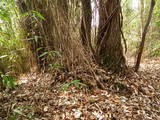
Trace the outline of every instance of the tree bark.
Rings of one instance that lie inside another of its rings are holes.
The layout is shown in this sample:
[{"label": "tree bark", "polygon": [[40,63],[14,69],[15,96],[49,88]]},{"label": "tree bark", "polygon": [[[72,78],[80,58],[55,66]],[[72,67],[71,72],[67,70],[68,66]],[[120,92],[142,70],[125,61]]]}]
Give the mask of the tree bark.
[{"label": "tree bark", "polygon": [[135,68],[135,72],[138,72],[140,64],[143,51],[145,42],[146,35],[148,30],[149,25],[151,21],[152,16],[154,7],[155,5],[155,0],[151,0],[151,2],[149,14],[147,22],[145,26],[142,34],[142,38],[139,48],[137,57],[136,62]]},{"label": "tree bark", "polygon": [[125,58],[123,54],[123,48],[121,42],[121,26],[122,28],[121,19],[121,11],[120,0],[99,0],[99,24],[97,40],[96,57],[97,62],[101,65],[108,68],[110,70],[114,72],[120,72],[125,69],[126,65],[125,62]]},{"label": "tree bark", "polygon": [[91,29],[92,15],[91,0],[81,0],[82,6],[82,13],[81,26],[81,30],[80,30],[82,42],[83,46],[89,50],[89,49],[93,51],[92,45],[91,42]]},{"label": "tree bark", "polygon": [[[53,25],[55,23],[53,23],[52,8],[48,3],[44,1],[34,0],[18,0],[17,3],[21,14],[29,13],[29,15],[28,16],[24,16],[21,20],[21,26],[25,33],[25,37],[28,41],[27,42],[27,46],[28,48],[31,52],[31,58],[32,64],[37,66],[38,68],[38,70],[40,70],[45,67],[48,63],[50,61],[48,61],[46,56],[40,57],[44,52],[47,52],[54,49],[54,44]],[[35,15],[36,16],[34,19],[33,15],[33,12],[36,12],[41,14],[44,18],[44,20]]]}]

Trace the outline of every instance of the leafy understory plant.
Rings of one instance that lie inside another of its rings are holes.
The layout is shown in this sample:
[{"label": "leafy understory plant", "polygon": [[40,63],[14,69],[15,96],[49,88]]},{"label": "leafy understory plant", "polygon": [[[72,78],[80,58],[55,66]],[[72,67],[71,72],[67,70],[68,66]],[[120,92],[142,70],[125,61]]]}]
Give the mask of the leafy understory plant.
[{"label": "leafy understory plant", "polygon": [[74,80],[68,83],[65,83],[65,84],[61,86],[61,89],[65,91],[69,89],[69,87],[73,86],[78,89],[81,89],[87,85],[83,83],[82,84],[80,80]]},{"label": "leafy understory plant", "polygon": [[[44,52],[39,56],[40,58],[45,56],[52,57],[57,57],[55,56],[60,57],[62,57],[60,53],[57,51],[48,51]],[[37,51],[39,51],[43,49],[44,48],[38,48]]]},{"label": "leafy understory plant", "polygon": [[53,70],[63,71],[64,72],[65,71],[65,67],[61,64],[57,62],[54,63],[49,65],[50,69]]},{"label": "leafy understory plant", "polygon": [[2,73],[1,78],[2,76],[2,82],[4,87],[8,89],[15,89],[16,85],[15,84],[15,79],[12,77],[8,75],[3,75]]}]

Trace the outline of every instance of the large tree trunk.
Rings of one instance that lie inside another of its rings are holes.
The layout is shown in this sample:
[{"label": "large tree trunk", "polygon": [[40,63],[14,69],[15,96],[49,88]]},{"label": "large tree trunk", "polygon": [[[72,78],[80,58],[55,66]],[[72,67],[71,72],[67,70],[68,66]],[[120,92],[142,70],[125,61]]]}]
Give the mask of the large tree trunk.
[{"label": "large tree trunk", "polygon": [[122,71],[126,67],[125,60],[123,53],[123,50],[121,42],[121,20],[121,11],[120,0],[99,0],[99,28],[98,32],[97,43],[96,54],[98,63],[103,66],[114,72],[118,72]]},{"label": "large tree trunk", "polygon": [[[18,0],[17,3],[19,7],[21,15],[22,14],[28,13],[29,14],[28,16],[24,16],[21,21],[22,29],[24,30],[25,34],[25,38],[28,39],[27,44],[28,47],[31,52],[32,56],[31,60],[34,65],[36,64],[39,70],[46,66],[48,63],[49,62],[46,55],[42,56],[42,54],[49,51],[54,49],[53,46],[54,35],[53,34],[53,28],[54,24],[53,19],[54,18],[52,13],[53,11],[51,6],[47,1],[31,0]],[[43,15],[44,19],[42,17]]]},{"label": "large tree trunk", "polygon": [[92,15],[91,0],[81,0],[82,6],[82,12],[81,27],[81,32],[80,30],[81,35],[82,43],[85,48],[89,50],[92,50],[93,53],[93,51],[91,43],[91,29]]}]

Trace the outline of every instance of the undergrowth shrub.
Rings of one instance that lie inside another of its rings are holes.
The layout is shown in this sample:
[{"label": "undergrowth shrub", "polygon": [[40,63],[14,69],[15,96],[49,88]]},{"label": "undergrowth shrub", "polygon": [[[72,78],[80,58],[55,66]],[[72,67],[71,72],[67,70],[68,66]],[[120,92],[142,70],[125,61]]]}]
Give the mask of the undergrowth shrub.
[{"label": "undergrowth shrub", "polygon": [[9,73],[11,75],[19,75],[19,74],[27,71],[29,66],[29,64],[27,64],[28,60],[27,52],[25,49],[24,41],[20,39],[23,34],[18,24],[19,18],[18,14],[18,10],[16,6],[16,1],[14,0],[1,0],[0,3],[0,67],[4,69],[7,74]]}]

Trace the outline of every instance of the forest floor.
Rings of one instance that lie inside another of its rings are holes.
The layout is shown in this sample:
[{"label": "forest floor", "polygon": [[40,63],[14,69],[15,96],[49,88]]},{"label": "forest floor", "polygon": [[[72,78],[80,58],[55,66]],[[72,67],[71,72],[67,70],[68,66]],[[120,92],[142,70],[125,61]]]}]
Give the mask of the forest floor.
[{"label": "forest floor", "polygon": [[[18,120],[17,117],[20,120],[76,120],[160,120],[160,60],[146,60],[141,64],[141,68],[139,73],[128,74],[124,77],[114,76],[109,78],[114,79],[114,84],[109,84],[106,81],[107,86],[107,90],[98,90],[100,89],[89,90],[85,88],[81,89],[77,89],[75,86],[71,86],[66,90],[60,89],[63,83],[60,83],[55,86],[53,84],[53,76],[49,74],[36,74],[36,73],[24,75],[22,76],[16,89],[8,93],[4,92],[0,92],[0,120]],[[134,63],[131,60],[129,63],[130,64]]]}]

